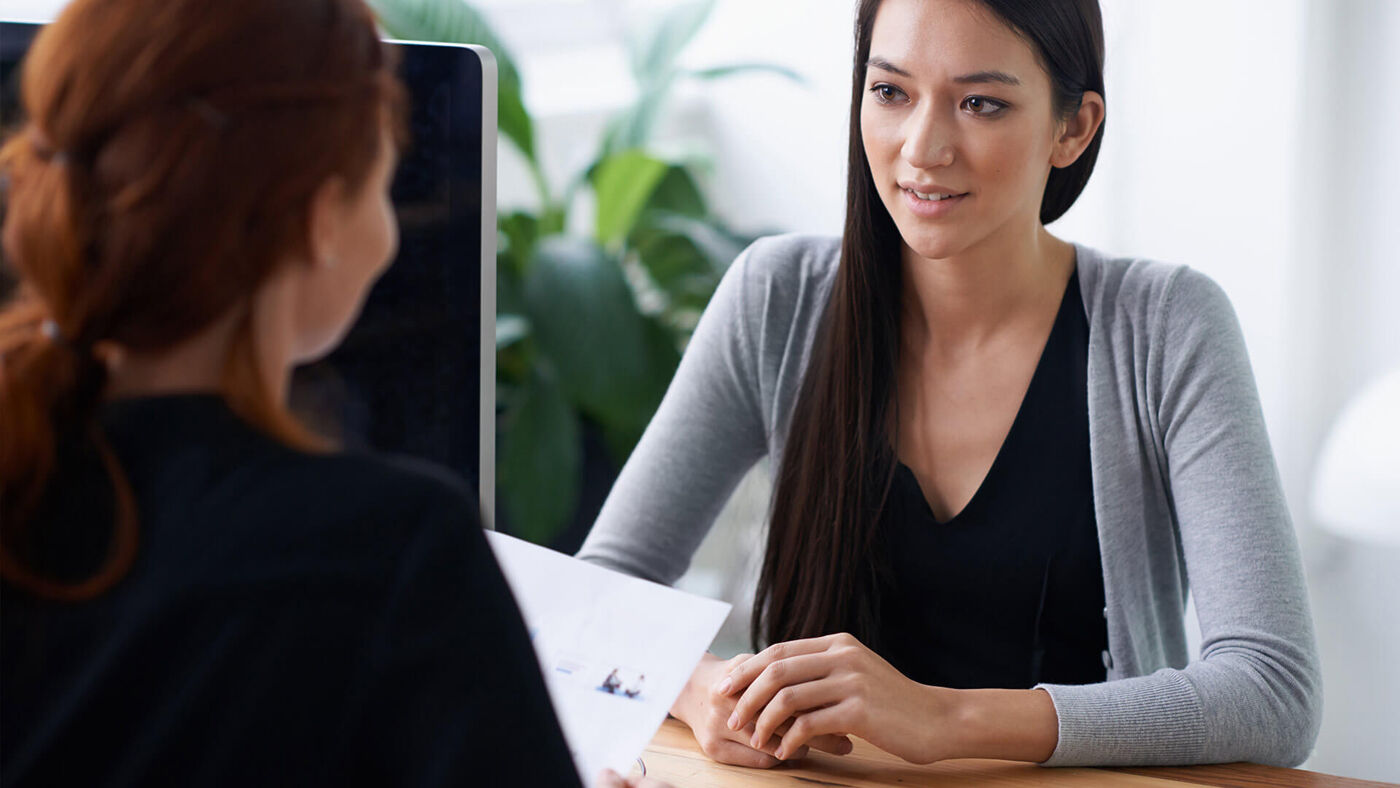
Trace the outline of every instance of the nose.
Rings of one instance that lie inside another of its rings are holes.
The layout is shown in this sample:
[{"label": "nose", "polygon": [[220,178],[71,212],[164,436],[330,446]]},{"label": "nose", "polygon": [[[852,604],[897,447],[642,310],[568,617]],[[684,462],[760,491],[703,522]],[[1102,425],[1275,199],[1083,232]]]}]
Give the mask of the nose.
[{"label": "nose", "polygon": [[942,117],[936,106],[928,106],[921,112],[911,114],[906,122],[904,143],[900,154],[913,168],[926,169],[951,165],[955,158],[956,127],[952,122]]}]

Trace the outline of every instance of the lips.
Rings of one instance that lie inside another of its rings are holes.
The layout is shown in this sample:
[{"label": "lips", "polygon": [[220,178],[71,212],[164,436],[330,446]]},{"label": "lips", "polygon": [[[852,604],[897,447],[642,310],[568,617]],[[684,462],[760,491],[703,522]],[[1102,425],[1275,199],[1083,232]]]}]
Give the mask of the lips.
[{"label": "lips", "polygon": [[923,199],[930,199],[936,197],[961,196],[967,193],[960,189],[944,184],[922,181],[905,180],[897,182],[897,186],[902,189],[913,193]]},{"label": "lips", "polygon": [[944,216],[954,210],[968,199],[969,193],[959,193],[948,190],[939,190],[928,192],[912,189],[901,185],[901,189],[910,212],[917,216],[924,218],[936,218]]},{"label": "lips", "polygon": [[953,198],[962,195],[958,193],[938,192],[924,192],[912,189],[906,189],[906,191],[912,194],[917,198],[924,201],[940,201]]}]

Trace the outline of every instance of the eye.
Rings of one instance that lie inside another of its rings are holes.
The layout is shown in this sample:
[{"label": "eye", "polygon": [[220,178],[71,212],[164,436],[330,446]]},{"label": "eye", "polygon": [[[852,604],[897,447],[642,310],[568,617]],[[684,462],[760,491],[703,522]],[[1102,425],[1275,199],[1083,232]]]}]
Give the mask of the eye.
[{"label": "eye", "polygon": [[887,83],[877,83],[870,88],[870,92],[874,95],[877,102],[881,104],[891,104],[896,103],[899,99],[905,95],[901,89]]},{"label": "eye", "polygon": [[973,114],[988,117],[1000,114],[1008,105],[997,100],[981,96],[970,96],[963,100],[963,107]]}]

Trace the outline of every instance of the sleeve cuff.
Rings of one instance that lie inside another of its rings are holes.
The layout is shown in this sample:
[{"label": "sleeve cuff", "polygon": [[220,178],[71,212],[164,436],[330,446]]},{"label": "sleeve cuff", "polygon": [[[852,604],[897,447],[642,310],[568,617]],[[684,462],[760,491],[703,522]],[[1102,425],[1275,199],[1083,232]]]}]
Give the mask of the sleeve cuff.
[{"label": "sleeve cuff", "polygon": [[1200,762],[1205,750],[1205,718],[1198,696],[1189,681],[1178,670],[1166,669],[1148,676],[1080,686],[1043,684],[1034,687],[1050,693],[1058,718],[1058,740],[1055,750],[1044,766],[1179,765]]}]

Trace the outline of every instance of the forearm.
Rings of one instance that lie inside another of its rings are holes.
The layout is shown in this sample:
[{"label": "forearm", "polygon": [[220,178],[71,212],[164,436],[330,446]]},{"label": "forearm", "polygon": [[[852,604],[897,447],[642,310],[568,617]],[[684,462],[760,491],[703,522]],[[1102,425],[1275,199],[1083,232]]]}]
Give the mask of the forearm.
[{"label": "forearm", "polygon": [[935,727],[940,735],[950,738],[938,748],[948,753],[943,758],[989,758],[1042,763],[1054,753],[1058,739],[1058,718],[1051,696],[1043,690],[1010,690],[996,689],[950,690],[937,688],[937,692],[948,693],[948,710],[952,724],[946,728]]}]

